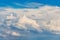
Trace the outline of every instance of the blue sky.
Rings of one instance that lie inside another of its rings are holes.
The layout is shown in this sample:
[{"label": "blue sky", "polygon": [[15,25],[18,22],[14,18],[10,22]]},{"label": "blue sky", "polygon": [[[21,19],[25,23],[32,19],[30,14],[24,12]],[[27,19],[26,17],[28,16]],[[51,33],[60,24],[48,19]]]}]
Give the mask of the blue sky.
[{"label": "blue sky", "polygon": [[[0,7],[7,7],[20,8],[28,8],[26,7],[25,6],[26,4],[27,6],[27,4],[32,2],[39,3],[45,5],[56,6],[60,6],[60,0],[0,0]],[[18,3],[24,5],[24,6],[20,6],[22,5],[19,6],[14,3]]]}]

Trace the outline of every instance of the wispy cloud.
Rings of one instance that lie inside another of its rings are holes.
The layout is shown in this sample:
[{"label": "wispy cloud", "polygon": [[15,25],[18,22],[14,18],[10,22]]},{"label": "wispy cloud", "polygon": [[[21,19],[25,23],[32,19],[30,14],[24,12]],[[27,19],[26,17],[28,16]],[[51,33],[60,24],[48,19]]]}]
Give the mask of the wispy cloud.
[{"label": "wispy cloud", "polygon": [[27,8],[37,8],[42,6],[44,5],[36,2],[28,2],[30,3],[23,4],[17,3],[13,3],[17,6],[21,6]]},{"label": "wispy cloud", "polygon": [[27,6],[25,7],[29,7],[36,8],[41,7],[43,4],[31,2],[32,3],[27,3]]}]

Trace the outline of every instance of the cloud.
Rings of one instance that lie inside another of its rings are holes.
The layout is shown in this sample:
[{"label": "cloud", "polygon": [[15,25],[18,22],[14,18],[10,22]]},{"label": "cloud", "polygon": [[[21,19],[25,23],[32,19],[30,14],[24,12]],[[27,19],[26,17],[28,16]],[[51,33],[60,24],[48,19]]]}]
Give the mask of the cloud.
[{"label": "cloud", "polygon": [[28,29],[25,25],[25,24],[29,24],[32,25],[32,28],[36,29],[36,30],[41,32],[40,28],[37,22],[34,20],[27,18],[25,15],[19,19],[17,25],[18,26],[19,26],[27,30]]},{"label": "cloud", "polygon": [[31,2],[32,3],[28,3],[26,7],[37,8],[42,6],[43,4]]},{"label": "cloud", "polygon": [[[60,12],[60,7],[50,6],[45,6],[40,9],[42,14],[44,13],[43,18],[42,19],[47,21],[42,21],[42,24],[46,27],[43,27],[55,34],[60,34],[60,24],[59,26],[60,22],[59,19],[60,21],[60,15],[59,17],[60,13],[59,10]],[[47,24],[49,20],[49,22],[51,23]]]},{"label": "cloud", "polygon": [[[15,24],[15,23],[19,24],[18,23],[19,21],[18,20],[24,16],[24,15],[28,18],[30,19],[28,20],[27,21],[29,21],[31,19],[37,22],[36,24],[40,26],[38,27],[41,27],[41,29],[47,30],[53,33],[54,34],[60,34],[60,24],[59,26],[60,22],[60,7],[56,6],[50,6],[47,5],[40,7],[37,9],[32,9],[28,8],[22,9],[8,8],[2,8],[5,9],[0,12],[1,14],[0,15],[4,15],[6,17],[1,16],[4,17],[1,19],[5,18],[3,19],[6,20],[8,19],[6,19],[8,15],[9,17],[10,13],[11,15],[12,13],[15,18],[14,20],[15,20],[13,23],[14,26]],[[14,14],[17,15],[18,16],[14,16]],[[40,29],[38,28],[34,26],[35,28]],[[13,21],[13,19],[11,20],[10,21]],[[12,24],[12,23],[13,22],[9,23]],[[33,2],[32,5],[34,4]],[[27,4],[30,5],[32,4]],[[22,19],[24,20],[26,19]],[[16,21],[17,21],[18,21],[17,23]],[[36,5],[37,5],[37,4],[36,3]],[[38,3],[38,5],[39,5],[39,4]],[[40,3],[40,5],[41,5],[41,4]],[[32,22],[32,24],[33,24],[33,23]],[[8,22],[8,21],[7,21],[7,22]],[[25,21],[25,22],[26,22],[26,21]]]},{"label": "cloud", "polygon": [[17,32],[12,32],[11,35],[16,36],[21,36],[21,34]]},{"label": "cloud", "polygon": [[17,6],[22,6],[23,7],[24,6],[25,8],[25,5],[18,3],[13,3]]},{"label": "cloud", "polygon": [[14,5],[27,8],[37,8],[42,6],[44,5],[36,2],[28,2],[30,3],[22,4],[18,3],[14,3]]}]

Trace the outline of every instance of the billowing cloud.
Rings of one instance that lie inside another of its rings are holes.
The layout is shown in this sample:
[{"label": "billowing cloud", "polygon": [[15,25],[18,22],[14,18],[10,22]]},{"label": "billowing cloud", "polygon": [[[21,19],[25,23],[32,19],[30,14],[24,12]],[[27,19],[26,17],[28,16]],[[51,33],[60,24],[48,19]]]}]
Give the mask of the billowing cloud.
[{"label": "billowing cloud", "polygon": [[[20,22],[23,23],[22,25],[25,26],[23,25],[24,23],[27,23],[27,24],[29,23],[32,24],[32,25],[35,29],[39,29],[40,28],[40,31],[41,29],[47,30],[55,34],[60,34],[60,25],[59,24],[60,24],[60,7],[57,7],[57,6],[48,6],[46,5],[46,6],[39,7],[38,9],[30,9],[30,8],[26,8],[26,9],[14,9],[14,8],[4,8],[4,10],[1,11],[0,13],[1,13],[0,15],[4,15],[2,16],[3,17],[2,19],[6,22],[6,24],[8,24],[8,27],[10,24],[15,25],[17,27],[17,25],[16,24],[19,24],[19,21],[23,18],[23,20]],[[27,20],[25,18],[23,18],[24,14],[28,18]],[[13,17],[12,16],[14,16],[14,19],[12,19]],[[33,2],[32,4],[34,4]],[[18,26],[21,27],[19,25]],[[12,16],[11,15],[12,14]],[[7,18],[9,18],[7,19]],[[15,20],[13,21],[13,20]],[[24,21],[24,20],[26,20]],[[30,4],[29,5],[30,5]],[[3,18],[4,18],[4,19]],[[20,19],[20,20],[19,19]],[[6,20],[6,21],[5,21]],[[27,22],[28,21],[28,22]],[[30,22],[31,21],[31,22]],[[33,21],[33,22],[32,21]],[[32,22],[32,23],[31,23]],[[26,27],[25,28],[26,28]],[[38,30],[39,31],[39,30]]]},{"label": "billowing cloud", "polygon": [[60,15],[59,17],[60,13],[59,10],[60,12],[60,7],[55,6],[57,7],[52,6],[54,7],[50,6],[45,6],[43,7],[39,10],[43,10],[40,12],[44,13],[43,18],[41,18],[45,21],[42,21],[42,23],[45,27],[43,28],[46,28],[48,30],[54,32],[52,33],[60,34],[60,24],[59,26],[60,22],[59,19],[60,21]]}]

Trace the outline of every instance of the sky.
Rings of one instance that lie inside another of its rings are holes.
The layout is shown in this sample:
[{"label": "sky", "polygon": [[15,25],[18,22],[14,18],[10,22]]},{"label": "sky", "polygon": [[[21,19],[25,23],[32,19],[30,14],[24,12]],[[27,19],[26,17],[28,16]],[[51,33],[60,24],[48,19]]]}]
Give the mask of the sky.
[{"label": "sky", "polygon": [[[28,24],[31,24],[32,26],[30,29],[32,28],[34,30],[33,28],[35,28],[38,32],[44,32],[43,30],[45,30],[51,32],[52,34],[59,34],[59,36],[57,35],[57,36],[55,36],[54,37],[52,36],[52,40],[57,40],[58,39],[59,40],[60,39],[60,0],[0,0],[0,24],[3,24],[5,19],[8,20],[8,19],[11,19],[9,22],[8,21],[6,21],[7,26],[9,26],[12,24],[13,25],[16,26],[16,28],[19,28],[19,29],[21,28],[25,30],[28,30],[29,28],[24,25],[26,23],[27,24],[28,23]],[[19,36],[20,35],[21,36],[22,34],[16,33],[16,32],[13,32],[12,35]],[[36,38],[32,38],[38,40],[41,37],[40,35],[39,36],[37,36],[37,39]],[[15,16],[14,15],[11,16],[11,14],[15,14]],[[44,38],[46,37],[43,38],[42,36],[42,39],[46,40]],[[50,38],[50,36],[49,36],[46,38],[48,40],[47,38],[49,37]],[[39,20],[36,20],[36,19],[39,19]],[[17,25],[15,25],[15,22]],[[39,28],[41,27],[42,29]],[[14,18],[16,18],[15,20]],[[20,25],[23,24],[23,25]],[[42,19],[40,20],[40,19]],[[10,22],[10,21],[12,21]],[[17,23],[16,22],[17,21]],[[20,23],[22,23],[20,24]],[[20,26],[22,26],[20,27]],[[44,29],[42,30],[42,29]],[[47,34],[49,34],[47,33]],[[28,9],[27,8],[28,8]],[[16,17],[15,16],[16,16]],[[13,19],[14,19],[14,20]],[[20,20],[21,19],[21,20]],[[32,22],[32,23],[31,22]],[[41,30],[41,31],[40,30]],[[43,35],[42,35],[43,36]],[[30,36],[31,37],[31,36]],[[40,36],[40,37],[39,37]],[[58,37],[57,37],[58,36]],[[29,38],[28,39],[29,39]]]},{"label": "sky", "polygon": [[[0,7],[7,7],[20,8],[39,8],[37,7],[31,7],[32,6],[27,4],[32,3],[34,3],[32,2],[36,3],[44,5],[56,6],[60,6],[60,0],[0,0]],[[29,6],[30,6],[30,7],[26,7]],[[33,6],[34,6],[34,5],[33,4]],[[40,5],[40,6],[41,6],[42,5]]]},{"label": "sky", "polygon": [[[60,13],[60,0],[0,0],[0,12],[3,15],[3,14],[15,13],[19,15],[19,18],[21,16],[22,17],[22,15],[26,15],[28,17],[32,19],[39,19],[41,17],[41,15],[43,15],[42,18],[43,18],[43,20],[50,20],[52,18],[54,21],[52,21],[52,23],[50,24],[50,26],[53,26],[51,27],[52,30],[54,29],[55,30],[55,28],[56,28],[56,30],[60,31],[60,27],[59,27],[60,21],[59,20],[60,20],[60,14],[59,13]],[[56,25],[56,23],[54,24],[55,19],[57,19],[58,27],[56,28],[55,24]],[[21,8],[28,8],[28,9],[21,9]],[[46,17],[48,13],[48,18]],[[43,13],[39,15],[39,13]],[[34,17],[31,16],[34,15]],[[44,23],[44,25],[47,25]],[[45,17],[47,18],[45,19]],[[54,17],[56,17],[54,18]],[[59,17],[57,18],[57,17]],[[17,8],[17,9],[16,8]],[[30,9],[31,8],[31,9]],[[37,8],[37,9],[36,8]],[[26,12],[26,13],[25,13]],[[56,13],[57,13],[57,14]],[[44,15],[43,14],[44,14]],[[49,17],[50,17],[50,18]],[[59,21],[59,22],[58,21]],[[53,24],[53,25],[52,24]],[[48,26],[47,26],[48,27]],[[60,33],[60,32],[59,32]]]}]

